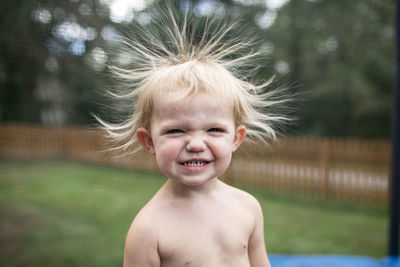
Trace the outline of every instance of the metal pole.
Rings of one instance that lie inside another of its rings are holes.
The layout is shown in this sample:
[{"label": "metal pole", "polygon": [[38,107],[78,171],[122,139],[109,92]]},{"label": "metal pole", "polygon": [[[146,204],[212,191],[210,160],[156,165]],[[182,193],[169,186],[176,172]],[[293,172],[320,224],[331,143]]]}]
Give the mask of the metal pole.
[{"label": "metal pole", "polygon": [[390,218],[389,241],[389,256],[399,256],[399,213],[400,191],[400,179],[399,175],[400,155],[400,114],[400,76],[399,72],[400,58],[400,44],[399,40],[400,36],[400,7],[399,0],[395,1],[395,49],[394,76],[393,108],[392,113],[392,177],[391,184],[390,207]]}]

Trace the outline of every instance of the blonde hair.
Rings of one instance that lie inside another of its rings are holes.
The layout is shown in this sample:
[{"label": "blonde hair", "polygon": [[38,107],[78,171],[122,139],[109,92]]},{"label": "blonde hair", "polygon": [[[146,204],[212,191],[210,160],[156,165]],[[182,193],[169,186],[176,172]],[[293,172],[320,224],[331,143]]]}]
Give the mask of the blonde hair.
[{"label": "blonde hair", "polygon": [[147,29],[138,24],[134,31],[123,38],[117,49],[118,53],[129,57],[131,65],[122,67],[114,65],[108,67],[111,72],[120,83],[120,89],[127,90],[123,93],[111,93],[113,97],[119,100],[128,100],[131,110],[129,118],[121,123],[117,124],[111,124],[97,118],[111,138],[119,145],[113,149],[121,149],[127,153],[137,152],[140,147],[135,133],[137,129],[143,127],[149,130],[154,98],[162,94],[170,93],[177,97],[194,97],[203,93],[219,96],[233,104],[233,112],[236,125],[245,125],[247,129],[247,136],[252,140],[265,142],[269,139],[274,139],[276,135],[273,125],[288,119],[284,116],[266,113],[271,107],[286,101],[277,90],[271,91],[264,90],[272,83],[272,78],[260,84],[251,83],[251,79],[259,66],[254,63],[260,55],[260,51],[255,51],[255,39],[249,34],[249,29],[241,26],[239,22],[228,22],[219,19],[210,17],[203,19],[187,11],[183,14],[169,6],[165,6],[155,10],[153,14],[152,28]]}]

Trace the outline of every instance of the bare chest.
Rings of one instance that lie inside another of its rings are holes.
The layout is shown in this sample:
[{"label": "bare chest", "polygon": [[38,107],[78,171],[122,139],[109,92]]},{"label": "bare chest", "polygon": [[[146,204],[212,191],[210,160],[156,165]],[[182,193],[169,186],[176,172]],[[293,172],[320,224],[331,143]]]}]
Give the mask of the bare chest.
[{"label": "bare chest", "polygon": [[252,221],[250,217],[243,214],[237,214],[234,212],[220,211],[219,214],[209,213],[200,215],[196,213],[182,214],[179,216],[173,216],[160,224],[159,235],[159,252],[161,259],[161,266],[205,266],[210,267],[217,266],[219,267],[228,266],[232,267],[237,266],[249,266],[248,253],[248,243],[252,230]]}]

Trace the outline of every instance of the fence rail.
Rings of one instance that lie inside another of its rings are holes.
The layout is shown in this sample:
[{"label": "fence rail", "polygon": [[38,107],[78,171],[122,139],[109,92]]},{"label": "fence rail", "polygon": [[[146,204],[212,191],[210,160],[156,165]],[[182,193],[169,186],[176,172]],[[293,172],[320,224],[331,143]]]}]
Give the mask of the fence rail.
[{"label": "fence rail", "polygon": [[[311,194],[318,195],[325,199],[329,198],[348,199],[374,204],[386,204],[388,200],[390,153],[390,141],[382,140],[337,139],[297,138],[285,138],[272,144],[269,149],[261,149],[257,146],[245,144],[239,151],[235,153],[230,167],[223,177],[225,181],[267,188],[276,191],[287,191],[300,194]],[[107,142],[102,131],[92,128],[73,127],[63,128],[49,128],[31,125],[9,125],[0,125],[0,156],[8,158],[46,158],[57,157],[106,164],[139,170],[158,172],[154,159],[145,153],[123,158],[116,158],[111,153],[107,153]]]}]

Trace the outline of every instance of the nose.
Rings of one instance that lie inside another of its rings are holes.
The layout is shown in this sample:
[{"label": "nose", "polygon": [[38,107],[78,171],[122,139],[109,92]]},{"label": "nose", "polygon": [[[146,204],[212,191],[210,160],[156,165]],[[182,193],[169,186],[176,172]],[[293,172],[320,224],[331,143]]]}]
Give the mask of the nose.
[{"label": "nose", "polygon": [[196,153],[204,151],[206,149],[206,145],[204,142],[203,138],[200,136],[189,136],[188,139],[186,146],[186,150],[193,153]]}]

